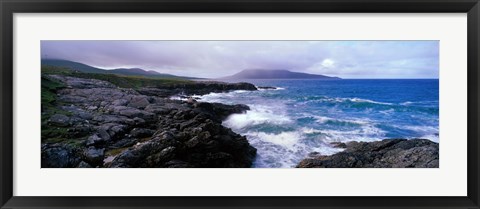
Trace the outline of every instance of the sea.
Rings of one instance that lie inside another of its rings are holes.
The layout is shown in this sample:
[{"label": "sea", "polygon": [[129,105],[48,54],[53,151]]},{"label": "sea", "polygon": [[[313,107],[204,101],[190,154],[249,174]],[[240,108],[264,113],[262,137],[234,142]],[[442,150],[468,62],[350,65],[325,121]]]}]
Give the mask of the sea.
[{"label": "sea", "polygon": [[294,167],[311,153],[330,155],[343,150],[332,146],[332,142],[364,141],[368,142],[392,138],[423,138],[439,142],[439,79],[342,79],[340,80],[241,80],[261,87],[268,86],[276,89],[263,89],[256,91],[245,91],[241,90],[225,93],[212,93],[197,97],[198,101],[209,102],[217,102],[227,104],[247,104],[251,109],[244,114],[234,114],[223,121],[223,125],[242,135],[246,136],[252,146],[257,149],[257,156],[252,167],[263,168],[287,168]]}]

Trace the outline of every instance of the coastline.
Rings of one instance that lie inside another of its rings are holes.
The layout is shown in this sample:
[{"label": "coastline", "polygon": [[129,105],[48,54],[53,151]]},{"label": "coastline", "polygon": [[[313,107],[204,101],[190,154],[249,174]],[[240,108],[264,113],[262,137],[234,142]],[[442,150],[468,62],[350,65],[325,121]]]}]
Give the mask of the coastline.
[{"label": "coastline", "polygon": [[[232,105],[217,103],[199,102],[190,96],[183,96],[182,100],[173,100],[168,98],[178,95],[203,95],[213,93],[223,93],[239,90],[253,91],[258,90],[275,90],[277,87],[265,86],[256,86],[246,83],[200,82],[164,85],[160,87],[131,89],[118,87],[106,81],[57,75],[46,75],[41,78],[65,85],[57,91],[61,111],[50,116],[42,125],[42,167],[80,167],[84,168],[97,167],[168,167],[172,168],[215,167],[247,168],[252,166],[258,151],[249,142],[246,137],[236,133],[221,123],[231,114],[246,113],[250,106],[240,104]],[[438,167],[438,144],[424,139],[386,139],[381,141],[337,143],[331,147],[345,149],[330,155],[312,152],[295,166],[299,168],[408,167]],[[67,140],[51,139],[47,134],[59,134],[64,138],[74,138]],[[58,130],[48,130],[45,137],[43,128],[51,126]]]}]

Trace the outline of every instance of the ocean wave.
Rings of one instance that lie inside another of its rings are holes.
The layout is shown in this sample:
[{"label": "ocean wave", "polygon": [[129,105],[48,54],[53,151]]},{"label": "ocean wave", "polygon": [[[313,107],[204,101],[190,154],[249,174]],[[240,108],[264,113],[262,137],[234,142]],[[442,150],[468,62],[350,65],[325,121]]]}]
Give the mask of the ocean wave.
[{"label": "ocean wave", "polygon": [[344,124],[363,125],[365,125],[373,122],[367,119],[341,119],[328,117],[324,116],[320,116],[314,115],[313,118],[315,118],[317,123],[325,124],[325,123]]},{"label": "ocean wave", "polygon": [[438,101],[405,101],[407,102],[398,103],[401,105],[405,105],[405,106],[417,104],[438,104]]},{"label": "ocean wave", "polygon": [[187,101],[188,99],[189,98],[178,96],[172,96],[168,98],[171,100],[176,100]]},{"label": "ocean wave", "polygon": [[317,152],[323,155],[330,155],[344,150],[340,148],[334,148],[325,144],[325,143],[320,140],[315,140],[307,139],[305,135],[302,131],[296,130],[298,131],[289,131],[277,133],[255,132],[250,131],[245,134],[252,145],[257,148],[257,157],[254,163],[254,167],[293,167],[312,152]]},{"label": "ocean wave", "polygon": [[277,106],[254,105],[250,105],[250,110],[246,111],[246,113],[238,114],[233,114],[228,117],[223,123],[225,125],[235,130],[242,129],[246,127],[263,124],[270,124],[279,125],[292,123],[293,121],[284,111],[285,107]]},{"label": "ocean wave", "polygon": [[334,97],[334,98],[323,96],[318,96],[315,98],[302,98],[308,102],[324,102],[343,103],[366,103],[384,105],[394,105],[393,103],[381,102],[367,99],[357,98],[356,97],[352,98]]},{"label": "ocean wave", "polygon": [[303,133],[308,134],[316,134],[320,135],[320,139],[326,143],[337,142],[361,141],[376,141],[384,139],[386,132],[383,130],[374,126],[373,124],[368,124],[370,125],[365,125],[359,128],[351,130],[342,130],[326,129],[304,128],[301,129]]},{"label": "ocean wave", "polygon": [[248,92],[250,91],[242,90],[236,90],[234,91],[222,93],[210,93],[205,95],[199,96],[198,97],[201,101],[208,102],[217,102],[222,103],[229,104],[232,98],[237,97],[238,97],[239,94],[243,94]]},{"label": "ocean wave", "polygon": [[421,138],[428,139],[435,142],[439,142],[439,128],[434,126],[421,126],[423,125],[416,126],[408,125],[400,126],[396,125],[398,126],[393,126],[401,129],[403,129],[413,131],[417,133],[417,136],[411,137],[409,138]]},{"label": "ocean wave", "polygon": [[261,132],[247,132],[246,135],[259,138],[260,139],[266,142],[272,143],[278,145],[288,148],[292,148],[299,145],[299,140],[303,138],[303,136],[301,132],[294,131],[290,131],[288,132],[282,132],[278,134]]}]

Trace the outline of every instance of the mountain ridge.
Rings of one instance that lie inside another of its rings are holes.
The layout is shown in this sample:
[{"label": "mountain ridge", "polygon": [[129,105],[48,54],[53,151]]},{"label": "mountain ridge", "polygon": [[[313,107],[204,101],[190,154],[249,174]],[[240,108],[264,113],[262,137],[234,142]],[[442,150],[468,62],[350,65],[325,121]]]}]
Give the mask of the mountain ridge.
[{"label": "mountain ridge", "polygon": [[174,75],[170,74],[161,73],[154,71],[150,70],[146,70],[139,68],[124,68],[108,69],[110,70],[98,68],[82,63],[68,60],[58,59],[41,59],[41,65],[46,65],[58,67],[65,67],[82,72],[87,73],[110,74],[124,75],[131,76],[145,76],[149,77],[168,78],[176,78],[193,79],[197,79],[195,78],[187,77]]},{"label": "mountain ridge", "polygon": [[342,78],[328,76],[317,74],[313,74],[297,72],[287,70],[283,69],[247,69],[239,72],[233,75],[220,78],[221,79],[316,79],[333,80],[340,79]]}]

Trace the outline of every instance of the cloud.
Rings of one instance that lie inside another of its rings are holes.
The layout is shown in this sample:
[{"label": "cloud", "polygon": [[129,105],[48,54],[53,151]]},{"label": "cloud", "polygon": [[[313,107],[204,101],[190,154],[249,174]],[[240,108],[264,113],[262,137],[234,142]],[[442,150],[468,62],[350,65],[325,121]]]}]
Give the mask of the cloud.
[{"label": "cloud", "polygon": [[439,58],[438,41],[65,41],[42,41],[41,46],[42,58],[66,59],[104,68],[135,67],[161,72],[187,76],[206,77],[220,77],[233,74],[244,69],[285,69],[295,71],[322,74],[347,78],[438,78]]}]

